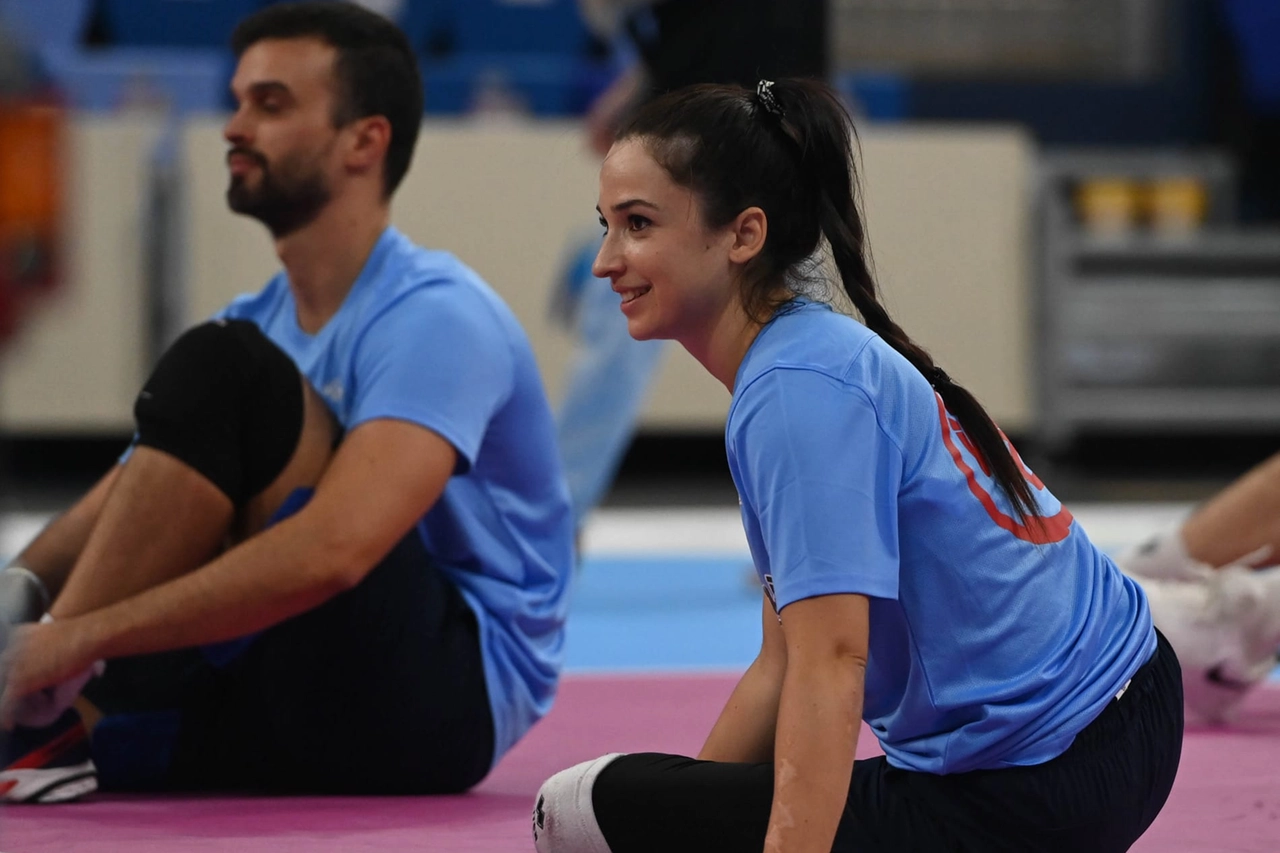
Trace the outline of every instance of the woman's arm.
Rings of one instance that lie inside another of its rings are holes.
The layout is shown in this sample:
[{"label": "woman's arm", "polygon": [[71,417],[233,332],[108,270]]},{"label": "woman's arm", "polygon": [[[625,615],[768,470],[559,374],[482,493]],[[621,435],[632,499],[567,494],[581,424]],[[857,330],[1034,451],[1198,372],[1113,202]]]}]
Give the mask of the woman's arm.
[{"label": "woman's arm", "polygon": [[762,623],[763,631],[761,651],[739,682],[711,731],[699,755],[698,759],[727,762],[767,762],[773,759],[775,734],[780,696],[787,663],[787,651],[782,629],[771,602],[766,595],[763,599]]},{"label": "woman's arm", "polygon": [[848,794],[861,716],[869,629],[869,601],[864,595],[840,594],[804,599],[783,608],[782,632],[785,636],[786,664],[777,720],[773,804],[764,848],[766,853],[830,853]]}]

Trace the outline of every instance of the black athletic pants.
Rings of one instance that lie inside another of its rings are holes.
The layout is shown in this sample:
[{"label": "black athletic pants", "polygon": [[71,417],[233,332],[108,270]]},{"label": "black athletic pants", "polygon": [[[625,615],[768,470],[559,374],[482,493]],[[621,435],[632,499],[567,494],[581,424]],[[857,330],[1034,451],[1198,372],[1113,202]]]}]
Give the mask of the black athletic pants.
[{"label": "black athletic pants", "polygon": [[93,751],[103,789],[198,789],[365,794],[422,794],[460,792],[478,783],[490,769],[494,738],[476,619],[453,583],[432,564],[415,529],[357,586],[314,609],[279,624],[244,642],[112,660],[104,676],[88,686],[85,696],[107,715],[93,733]]},{"label": "black athletic pants", "polygon": [[[1135,675],[1128,690],[1087,726],[1063,755],[1040,765],[942,776],[893,768],[883,756],[856,762],[833,853],[922,853],[1026,851],[1110,853],[1127,850],[1150,825],[1167,799],[1179,764],[1183,726],[1181,675],[1176,655],[1162,635],[1155,654]],[[597,821],[613,853],[706,853],[759,853],[763,844],[772,802],[773,765],[703,762],[683,757],[648,753],[622,756],[603,770],[594,785],[593,800]]]}]

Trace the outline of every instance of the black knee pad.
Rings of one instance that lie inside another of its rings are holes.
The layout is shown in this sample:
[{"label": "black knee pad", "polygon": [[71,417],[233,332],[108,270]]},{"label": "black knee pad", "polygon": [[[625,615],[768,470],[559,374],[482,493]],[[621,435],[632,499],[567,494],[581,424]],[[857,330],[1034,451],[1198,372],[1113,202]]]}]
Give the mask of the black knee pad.
[{"label": "black knee pad", "polygon": [[203,324],[184,333],[164,354],[134,404],[139,444],[171,454],[204,476],[229,497],[237,509],[267,487],[285,468],[297,447],[304,421],[304,399],[299,371],[289,356],[267,338],[254,323],[241,320],[219,320]]}]

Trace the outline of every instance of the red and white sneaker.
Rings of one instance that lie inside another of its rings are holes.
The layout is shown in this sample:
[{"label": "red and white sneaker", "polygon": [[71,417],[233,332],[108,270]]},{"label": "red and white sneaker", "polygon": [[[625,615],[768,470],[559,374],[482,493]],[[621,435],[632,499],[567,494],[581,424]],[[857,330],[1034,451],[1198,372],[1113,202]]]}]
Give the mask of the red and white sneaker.
[{"label": "red and white sneaker", "polygon": [[90,755],[88,734],[77,712],[69,709],[51,725],[41,728],[18,728],[4,735],[3,752],[4,769],[0,771],[0,800],[10,803],[58,803],[76,800],[96,790],[98,786],[97,772]]}]

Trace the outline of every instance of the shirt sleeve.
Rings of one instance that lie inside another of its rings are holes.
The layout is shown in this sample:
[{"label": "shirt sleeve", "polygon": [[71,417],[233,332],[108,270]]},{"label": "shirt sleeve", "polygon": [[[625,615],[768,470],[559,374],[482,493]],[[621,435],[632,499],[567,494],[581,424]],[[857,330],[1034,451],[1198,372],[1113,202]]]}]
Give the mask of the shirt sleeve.
[{"label": "shirt sleeve", "polygon": [[355,394],[347,429],[373,419],[388,418],[416,423],[444,437],[458,452],[458,474],[469,470],[475,463],[491,419],[510,394],[514,384],[514,362],[509,345],[496,318],[484,303],[459,296],[456,290],[438,294],[421,288],[396,301],[369,325],[357,344],[354,359]]},{"label": "shirt sleeve", "polygon": [[873,405],[862,391],[821,373],[804,369],[774,369],[757,379],[736,403],[731,427],[736,454],[745,478],[768,557],[776,604],[779,609],[794,601],[827,594],[854,593],[895,600],[899,591],[898,492],[902,480],[903,458],[899,447],[881,428]]}]

